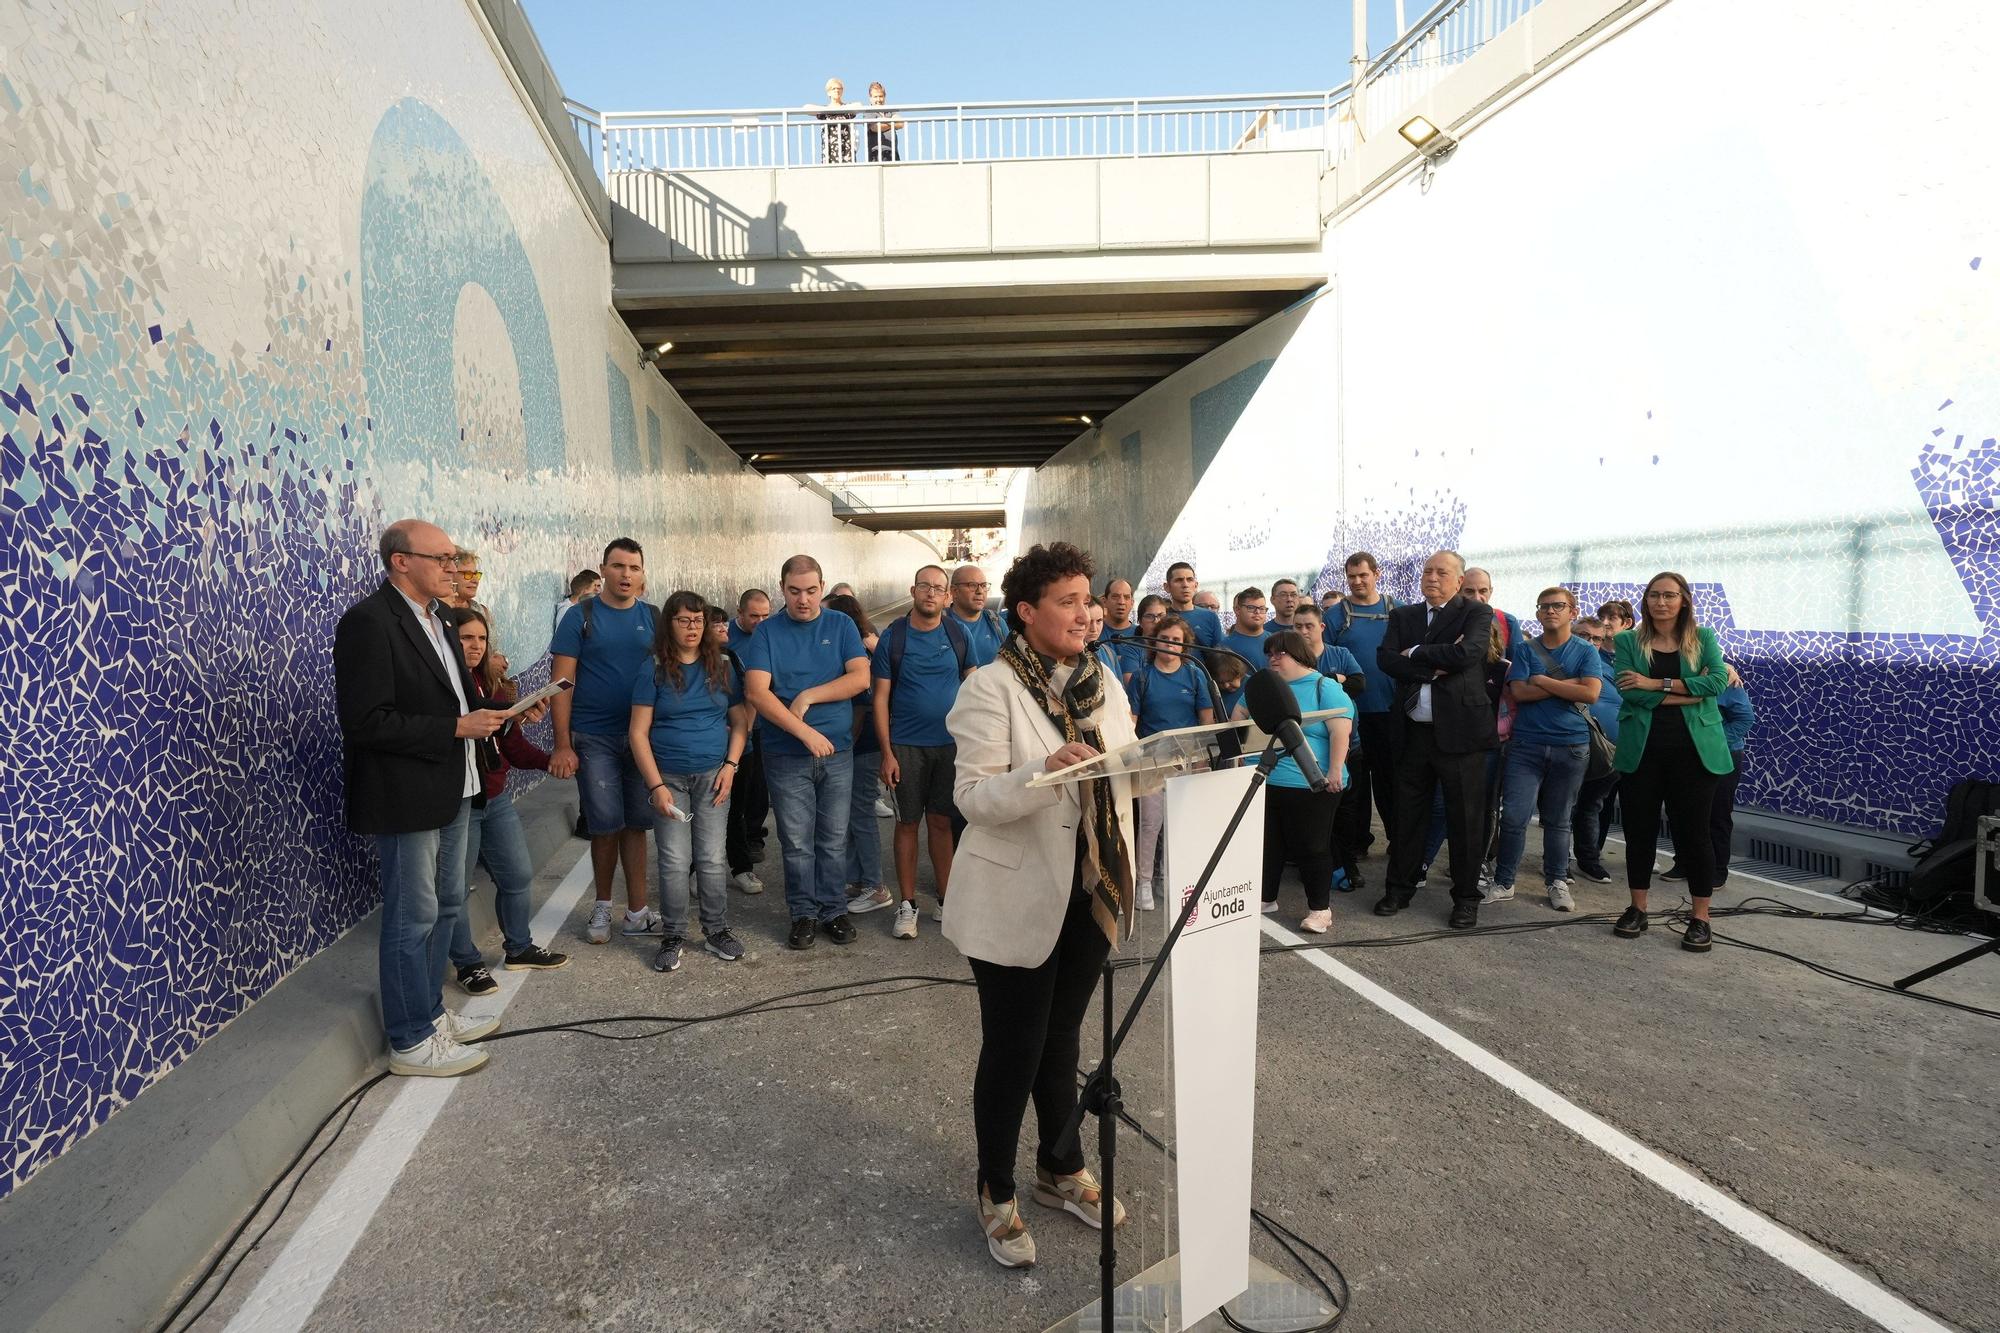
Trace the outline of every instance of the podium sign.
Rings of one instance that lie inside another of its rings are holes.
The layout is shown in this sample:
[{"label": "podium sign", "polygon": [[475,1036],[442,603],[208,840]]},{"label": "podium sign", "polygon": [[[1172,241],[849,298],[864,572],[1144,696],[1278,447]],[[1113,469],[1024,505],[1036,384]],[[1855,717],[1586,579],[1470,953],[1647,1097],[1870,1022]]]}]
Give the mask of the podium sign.
[{"label": "podium sign", "polygon": [[[1172,1009],[1182,1327],[1190,1327],[1248,1288],[1255,1084],[1264,792],[1258,791],[1167,965]],[[1207,862],[1253,775],[1247,767],[1174,777],[1165,784],[1166,868],[1173,891],[1163,909],[1179,910]]]}]

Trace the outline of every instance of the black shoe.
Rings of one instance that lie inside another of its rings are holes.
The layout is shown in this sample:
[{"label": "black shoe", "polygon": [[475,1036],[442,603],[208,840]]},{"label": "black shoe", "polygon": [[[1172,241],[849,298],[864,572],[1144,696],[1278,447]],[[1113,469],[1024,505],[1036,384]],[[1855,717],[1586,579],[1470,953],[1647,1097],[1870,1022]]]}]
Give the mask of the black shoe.
[{"label": "black shoe", "polygon": [[845,945],[852,943],[857,938],[857,931],[844,913],[822,923],[822,928],[829,939],[836,944]]},{"label": "black shoe", "polygon": [[1712,946],[1712,934],[1709,921],[1700,919],[1690,919],[1682,938],[1681,949],[1694,952],[1708,952]]},{"label": "black shoe", "polygon": [[1457,930],[1476,928],[1478,917],[1478,903],[1470,901],[1458,901],[1453,903],[1448,918],[1448,927]]},{"label": "black shoe", "polygon": [[1649,928],[1649,921],[1647,913],[1636,907],[1628,906],[1613,926],[1614,935],[1625,938],[1636,938]]},{"label": "black shoe", "polygon": [[1676,864],[1671,864],[1668,869],[1660,873],[1659,878],[1669,882],[1683,882],[1686,878],[1686,873]]},{"label": "black shoe", "polygon": [[1374,905],[1373,910],[1374,914],[1386,917],[1395,915],[1401,911],[1405,905],[1394,893],[1385,893],[1383,897]]},{"label": "black shoe", "polygon": [[1607,869],[1599,862],[1593,861],[1589,862],[1578,860],[1577,867],[1579,874],[1584,878],[1600,884],[1612,882],[1612,878]]},{"label": "black shoe", "polygon": [[795,950],[804,950],[812,948],[816,940],[817,922],[811,918],[797,918],[792,921],[788,941],[789,947]]},{"label": "black shoe", "polygon": [[568,955],[558,952],[550,951],[532,944],[521,953],[505,955],[505,967],[509,970],[552,970],[567,966],[570,960]]},{"label": "black shoe", "polygon": [[499,989],[497,982],[482,963],[457,969],[457,983],[466,994],[477,997],[493,994]]},{"label": "black shoe", "polygon": [[583,815],[579,812],[574,825],[573,834],[576,838],[588,840],[590,836],[588,828]]},{"label": "black shoe", "polygon": [[749,842],[749,851],[752,864],[759,864],[765,861],[767,856],[766,842],[760,838]]}]

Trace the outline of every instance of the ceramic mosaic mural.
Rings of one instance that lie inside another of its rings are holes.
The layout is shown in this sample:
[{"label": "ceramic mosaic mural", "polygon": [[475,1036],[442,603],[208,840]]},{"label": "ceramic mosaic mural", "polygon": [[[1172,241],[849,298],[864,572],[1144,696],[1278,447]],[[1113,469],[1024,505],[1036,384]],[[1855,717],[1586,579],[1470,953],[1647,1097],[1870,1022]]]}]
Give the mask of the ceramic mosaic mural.
[{"label": "ceramic mosaic mural", "polygon": [[374,905],[373,853],[345,832],[329,650],[338,613],[377,584],[376,533],[390,518],[424,514],[482,555],[500,644],[531,679],[543,674],[552,607],[570,575],[623,532],[647,544],[653,597],[682,585],[716,595],[772,579],[783,556],[804,548],[871,594],[902,586],[929,549],[837,525],[815,492],[744,471],[648,368],[610,308],[608,249],[461,0],[266,7],[220,3],[141,9],[82,0],[0,13],[0,248],[0,756],[0,1101],[8,1150],[0,1196],[121,1106]]}]

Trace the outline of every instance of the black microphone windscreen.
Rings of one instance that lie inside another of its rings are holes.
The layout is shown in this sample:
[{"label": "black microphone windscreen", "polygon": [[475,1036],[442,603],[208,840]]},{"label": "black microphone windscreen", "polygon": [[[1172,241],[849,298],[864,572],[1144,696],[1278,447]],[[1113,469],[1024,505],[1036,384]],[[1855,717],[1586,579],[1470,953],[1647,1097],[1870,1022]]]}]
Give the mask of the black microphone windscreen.
[{"label": "black microphone windscreen", "polygon": [[1244,700],[1252,719],[1260,730],[1268,734],[1275,734],[1280,724],[1287,719],[1298,720],[1302,715],[1297,698],[1287,682],[1273,670],[1267,668],[1252,675],[1246,682]]}]

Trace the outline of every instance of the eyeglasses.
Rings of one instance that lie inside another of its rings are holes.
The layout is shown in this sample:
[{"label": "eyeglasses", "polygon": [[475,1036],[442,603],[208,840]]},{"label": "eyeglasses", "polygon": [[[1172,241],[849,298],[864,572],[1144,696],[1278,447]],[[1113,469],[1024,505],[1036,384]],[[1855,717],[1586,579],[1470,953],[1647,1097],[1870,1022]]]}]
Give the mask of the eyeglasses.
[{"label": "eyeglasses", "polygon": [[461,569],[459,575],[460,579],[475,581],[483,579],[483,572],[478,570],[467,570]]},{"label": "eyeglasses", "polygon": [[1570,609],[1568,603],[1564,601],[1549,601],[1537,603],[1537,612],[1543,612]]},{"label": "eyeglasses", "polygon": [[408,551],[399,553],[415,558],[421,558],[434,561],[444,568],[454,568],[458,563],[458,557],[454,552],[441,555],[421,552]]},{"label": "eyeglasses", "polygon": [[985,582],[961,582],[953,584],[954,588],[980,592],[988,591],[989,584]]},{"label": "eyeglasses", "polygon": [[690,629],[703,628],[707,622],[705,617],[682,616],[673,618],[671,623],[677,628]]},{"label": "eyeglasses", "polygon": [[920,582],[913,585],[915,591],[934,594],[949,591],[946,585],[939,584],[932,582]]}]

